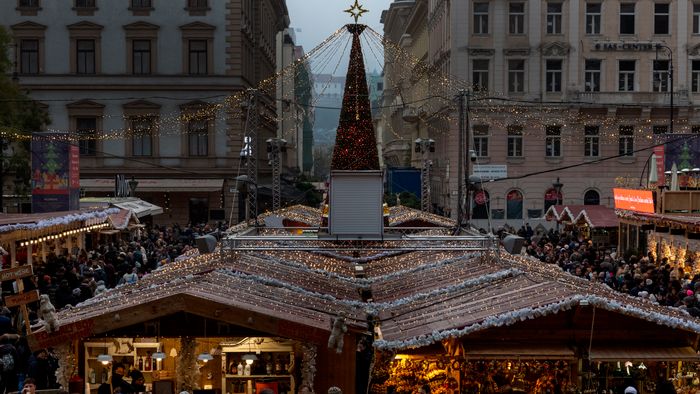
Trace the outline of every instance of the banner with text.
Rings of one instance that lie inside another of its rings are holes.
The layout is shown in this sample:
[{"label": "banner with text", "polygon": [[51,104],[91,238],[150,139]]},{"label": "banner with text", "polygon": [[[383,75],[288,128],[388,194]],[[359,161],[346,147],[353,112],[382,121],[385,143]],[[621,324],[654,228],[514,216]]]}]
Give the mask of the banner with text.
[{"label": "banner with text", "polygon": [[654,202],[652,191],[648,190],[623,189],[615,188],[613,190],[614,194],[615,208],[639,212],[650,213],[655,213]]}]

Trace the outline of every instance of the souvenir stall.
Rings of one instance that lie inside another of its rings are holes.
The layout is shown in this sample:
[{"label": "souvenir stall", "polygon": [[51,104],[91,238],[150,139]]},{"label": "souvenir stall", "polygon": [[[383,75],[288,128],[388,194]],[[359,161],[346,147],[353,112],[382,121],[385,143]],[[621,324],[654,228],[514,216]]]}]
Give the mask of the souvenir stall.
[{"label": "souvenir stall", "polygon": [[0,244],[9,254],[9,262],[18,262],[31,264],[38,259],[45,261],[47,255],[51,252],[61,255],[64,250],[72,250],[76,248],[83,248],[90,239],[86,240],[86,235],[91,236],[101,231],[109,228],[108,217],[120,211],[114,208],[93,210],[59,212],[35,214],[18,214],[0,215]]},{"label": "souvenir stall", "polygon": [[[393,279],[373,284],[374,301],[384,306],[377,311],[380,338],[374,344],[378,350],[376,366],[372,373],[372,393],[413,393],[424,384],[430,386],[431,392],[440,394],[517,392],[530,393],[579,393],[622,392],[626,386],[635,386],[640,393],[653,393],[657,384],[673,384],[679,392],[694,392],[699,358],[695,347],[700,336],[700,322],[677,309],[665,307],[617,292],[605,286],[591,283],[525,257],[504,255],[489,264],[479,258],[465,263],[474,274],[456,274],[466,267],[452,268],[437,266],[432,270],[423,270],[412,295],[397,296],[393,294],[398,285]],[[438,278],[448,281],[437,286]]]},{"label": "souvenir stall", "polygon": [[649,251],[656,261],[666,258],[668,264],[675,268],[680,267],[692,275],[700,273],[700,218],[691,216],[643,213],[627,211],[621,211],[617,213],[620,218],[620,244],[623,250],[636,249]]},{"label": "souvenir stall", "polygon": [[556,221],[564,226],[563,230],[570,231],[575,231],[586,239],[590,239],[595,246],[602,246],[617,245],[618,228],[619,222],[614,209],[605,206],[595,205],[554,205],[549,208],[545,214],[546,221]]},{"label": "souvenir stall", "polygon": [[[111,382],[116,367],[123,367],[126,375],[143,376],[146,391],[162,394],[178,393],[184,390],[212,390],[219,393],[252,394],[269,387],[277,394],[297,393],[304,387],[316,387],[317,392],[322,392],[335,385],[354,393],[356,335],[367,330],[365,313],[351,305],[361,301],[356,288],[351,282],[328,284],[326,275],[288,262],[285,255],[274,258],[236,253],[213,253],[174,262],[131,284],[112,289],[73,308],[58,312],[59,331],[47,333],[44,328],[27,337],[32,350],[51,346],[59,349],[61,370],[65,377],[62,383],[68,385],[71,379],[80,381],[82,392],[96,394],[103,381]],[[351,263],[340,263],[339,272],[352,274]],[[330,292],[340,298],[334,300],[326,296]],[[332,349],[327,348],[331,336],[334,344]]]}]

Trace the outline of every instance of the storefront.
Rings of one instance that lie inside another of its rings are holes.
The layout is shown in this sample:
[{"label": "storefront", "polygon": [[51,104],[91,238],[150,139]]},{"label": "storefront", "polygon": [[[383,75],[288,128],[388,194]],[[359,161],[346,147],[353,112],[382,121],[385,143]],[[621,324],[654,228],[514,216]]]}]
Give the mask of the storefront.
[{"label": "storefront", "polygon": [[147,338],[137,337],[101,337],[87,339],[82,345],[84,350],[82,368],[85,373],[85,393],[97,393],[102,384],[109,384],[114,370],[121,365],[126,372],[125,379],[133,385],[141,375],[145,391],[155,393],[173,393],[177,380],[176,375],[182,376],[183,384],[192,384],[203,390],[213,390],[232,394],[255,393],[269,387],[276,393],[282,394],[295,393],[300,377],[302,358],[296,356],[295,349],[301,349],[302,343],[268,337]]}]

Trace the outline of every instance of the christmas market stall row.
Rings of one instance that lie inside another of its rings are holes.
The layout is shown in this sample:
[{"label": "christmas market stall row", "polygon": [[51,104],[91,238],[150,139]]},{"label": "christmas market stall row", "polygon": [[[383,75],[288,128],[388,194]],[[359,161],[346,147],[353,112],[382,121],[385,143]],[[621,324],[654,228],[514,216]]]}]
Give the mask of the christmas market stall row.
[{"label": "christmas market stall row", "polygon": [[[700,273],[700,191],[662,191],[659,196],[656,206],[650,205],[646,210],[639,207],[623,209],[618,209],[617,214],[620,219],[619,242],[618,250],[623,252],[636,253],[647,250],[651,253],[657,263],[669,264],[673,268],[681,268],[686,274],[693,275]],[[652,200],[651,191],[640,191],[638,193],[647,193],[647,199]]]},{"label": "christmas market stall row", "polygon": [[[383,240],[339,242],[297,232],[266,228],[263,223],[305,223],[322,211],[296,207],[262,218],[260,227],[239,226],[213,251],[165,266],[135,283],[112,289],[70,309],[57,312],[57,331],[38,330],[28,338],[32,348],[53,347],[60,356],[60,375],[66,388],[72,378],[84,393],[97,393],[101,384],[110,382],[115,366],[143,373],[148,392],[168,393],[199,389],[223,393],[254,393],[270,387],[275,393],[324,392],[335,385],[347,393],[411,393],[426,384],[436,393],[483,393],[510,390],[531,393],[617,390],[633,385],[642,393],[654,392],[655,385],[669,383],[686,393],[698,383],[698,345],[700,322],[681,310],[663,307],[566,274],[556,267],[507,253],[491,235],[451,235],[454,229],[443,226],[444,218],[405,208],[390,210],[402,219],[391,218]],[[401,223],[426,223],[422,232],[403,234]]]},{"label": "christmas market stall row", "polygon": [[8,253],[3,262],[6,268],[11,265],[22,264],[31,264],[46,260],[49,254],[61,255],[70,252],[75,254],[82,249],[90,250],[103,238],[138,224],[138,220],[130,210],[113,207],[69,211],[27,214],[0,214],[0,245]]}]

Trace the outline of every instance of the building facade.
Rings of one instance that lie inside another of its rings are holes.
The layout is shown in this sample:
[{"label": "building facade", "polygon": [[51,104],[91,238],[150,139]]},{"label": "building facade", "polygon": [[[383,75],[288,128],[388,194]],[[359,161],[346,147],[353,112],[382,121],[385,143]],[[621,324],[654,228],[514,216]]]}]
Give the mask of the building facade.
[{"label": "building facade", "polygon": [[[446,112],[443,106],[406,106],[409,113],[417,113],[426,126],[426,134],[437,141],[433,162],[433,203],[455,217],[457,209],[458,179],[455,163],[459,163],[459,116],[458,95],[463,91],[465,132],[464,162],[469,174],[486,183],[471,186],[465,204],[473,223],[486,229],[507,223],[516,228],[526,222],[535,223],[552,203],[612,205],[612,188],[618,186],[638,187],[646,178],[655,135],[698,132],[700,120],[694,109],[700,90],[700,4],[689,1],[632,1],[538,0],[516,1],[418,0],[394,2],[385,13],[385,30],[404,43],[415,38],[410,23],[402,23],[401,13],[416,19],[411,13],[420,9],[420,23],[427,30],[426,71],[419,75],[442,102],[452,102]],[[407,130],[402,139],[409,140],[417,134],[404,122],[403,128],[394,124],[393,130]],[[386,92],[393,88],[390,78],[400,78],[397,74],[386,77]]]},{"label": "building facade", "polygon": [[[132,0],[119,2],[102,0],[11,0],[0,3],[0,21],[14,36],[16,66],[21,86],[29,91],[32,98],[45,104],[51,119],[50,130],[68,132],[80,136],[81,166],[81,187],[87,195],[113,195],[112,180],[117,173],[140,182],[135,194],[164,208],[165,214],[154,218],[155,222],[187,224],[239,218],[235,179],[241,170],[245,113],[239,106],[244,92],[274,74],[276,65],[276,34],[289,24],[284,0]],[[262,180],[269,174],[263,141],[276,134],[275,98],[273,93],[262,95],[258,155]]]},{"label": "building facade", "polygon": [[303,47],[295,44],[296,40],[294,29],[288,28],[278,34],[277,43],[277,72],[279,76],[277,83],[277,100],[278,122],[277,137],[285,140],[287,144],[286,153],[282,159],[286,172],[292,175],[303,174],[310,175],[313,168],[313,134],[314,112],[312,103],[313,95],[313,88],[309,61],[300,61],[305,55]]}]

